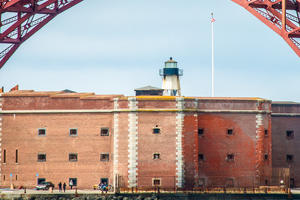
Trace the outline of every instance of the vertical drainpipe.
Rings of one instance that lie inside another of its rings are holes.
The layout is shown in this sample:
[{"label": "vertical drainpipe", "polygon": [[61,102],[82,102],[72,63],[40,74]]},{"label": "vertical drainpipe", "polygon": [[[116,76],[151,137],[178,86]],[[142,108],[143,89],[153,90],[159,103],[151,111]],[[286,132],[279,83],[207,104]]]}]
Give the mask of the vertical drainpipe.
[{"label": "vertical drainpipe", "polygon": [[119,161],[118,163],[119,153],[118,149],[119,145],[119,101],[118,103],[119,99],[117,98],[115,98],[114,101],[114,121],[113,142],[113,154],[114,152],[113,161],[113,176],[114,192],[116,192],[116,189],[118,185],[118,167]]}]

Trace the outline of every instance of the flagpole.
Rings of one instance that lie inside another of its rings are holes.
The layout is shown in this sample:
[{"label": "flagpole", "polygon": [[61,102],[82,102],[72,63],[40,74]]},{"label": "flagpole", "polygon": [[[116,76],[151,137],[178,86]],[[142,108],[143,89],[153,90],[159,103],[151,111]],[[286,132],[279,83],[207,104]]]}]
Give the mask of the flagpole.
[{"label": "flagpole", "polygon": [[215,77],[214,78],[215,69],[213,68],[215,68],[214,64],[215,66],[214,59],[214,20],[215,22],[213,15],[213,13],[211,13],[212,18],[211,21],[212,41],[212,97],[216,96],[215,95],[215,90],[214,79]]}]

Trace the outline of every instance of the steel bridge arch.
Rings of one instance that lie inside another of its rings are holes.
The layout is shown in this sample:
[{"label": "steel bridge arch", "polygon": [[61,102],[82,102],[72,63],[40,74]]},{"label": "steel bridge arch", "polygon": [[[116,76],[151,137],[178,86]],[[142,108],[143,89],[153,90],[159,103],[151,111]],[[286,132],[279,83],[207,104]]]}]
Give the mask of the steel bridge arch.
[{"label": "steel bridge arch", "polygon": [[[5,48],[0,50],[0,70],[18,48],[24,42],[59,14],[83,1],[84,0],[0,0],[0,43],[7,44]],[[282,37],[300,58],[300,0],[231,0],[234,2],[243,7],[255,16]]]}]

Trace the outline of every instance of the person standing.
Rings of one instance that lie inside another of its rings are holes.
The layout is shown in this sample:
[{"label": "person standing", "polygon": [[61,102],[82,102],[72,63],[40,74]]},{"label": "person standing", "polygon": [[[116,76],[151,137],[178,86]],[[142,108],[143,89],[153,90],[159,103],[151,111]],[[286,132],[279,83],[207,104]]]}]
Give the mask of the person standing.
[{"label": "person standing", "polygon": [[64,193],[66,189],[66,183],[64,181],[63,187]]},{"label": "person standing", "polygon": [[63,191],[62,190],[62,183],[60,181],[58,185],[59,187],[59,192]]},{"label": "person standing", "polygon": [[72,189],[73,185],[73,180],[71,179],[69,183],[70,188]]}]

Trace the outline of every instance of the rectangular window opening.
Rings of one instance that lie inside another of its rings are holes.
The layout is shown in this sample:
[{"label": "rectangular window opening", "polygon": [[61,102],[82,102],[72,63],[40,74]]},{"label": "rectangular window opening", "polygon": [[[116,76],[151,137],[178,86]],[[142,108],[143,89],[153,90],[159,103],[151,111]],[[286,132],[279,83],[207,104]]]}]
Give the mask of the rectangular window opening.
[{"label": "rectangular window opening", "polygon": [[18,180],[18,176],[16,174],[15,180],[16,178],[16,182]]},{"label": "rectangular window opening", "polygon": [[69,156],[69,161],[72,162],[77,162],[78,160],[78,154],[76,153],[70,153]]},{"label": "rectangular window opening", "polygon": [[286,161],[289,162],[293,162],[294,158],[294,156],[289,154],[287,155],[286,156]]},{"label": "rectangular window opening", "polygon": [[77,178],[69,178],[69,186],[73,185],[71,186],[77,186]]},{"label": "rectangular window opening", "polygon": [[204,129],[200,128],[198,130],[198,135],[200,136],[204,135]]},{"label": "rectangular window opening", "polygon": [[287,139],[293,139],[294,137],[294,132],[295,131],[290,130],[286,131],[286,135]]},{"label": "rectangular window opening", "polygon": [[44,153],[39,153],[38,156],[37,160],[39,161],[37,162],[46,162],[46,154]]},{"label": "rectangular window opening", "polygon": [[160,134],[161,130],[160,128],[156,127],[157,128],[153,128],[153,134]]},{"label": "rectangular window opening", "polygon": [[203,154],[199,154],[198,157],[199,161],[204,161],[204,155]]},{"label": "rectangular window opening", "polygon": [[109,160],[109,154],[107,153],[104,153],[100,154],[100,161],[104,162],[108,162]]},{"label": "rectangular window opening", "polygon": [[265,153],[264,158],[266,161],[269,159],[269,155],[267,154],[266,155]]},{"label": "rectangular window opening", "polygon": [[294,188],[295,186],[295,179],[294,178],[290,178],[290,188]]},{"label": "rectangular window opening", "polygon": [[16,149],[16,160],[15,160],[17,164],[18,162],[18,149]]},{"label": "rectangular window opening", "polygon": [[227,129],[227,135],[233,135],[233,129]]},{"label": "rectangular window opening", "polygon": [[38,185],[43,183],[47,181],[46,180],[45,178],[39,178],[38,177],[37,182]]},{"label": "rectangular window opening", "polygon": [[4,149],[3,154],[3,163],[6,163],[6,149]]},{"label": "rectangular window opening", "polygon": [[78,135],[77,130],[78,129],[70,129],[69,131],[69,135],[72,136],[77,136]]},{"label": "rectangular window opening", "polygon": [[154,153],[153,155],[153,159],[156,160],[160,159],[160,154],[158,153]]},{"label": "rectangular window opening", "polygon": [[268,180],[265,180],[265,186],[268,186],[269,184]]},{"label": "rectangular window opening", "polygon": [[107,185],[108,185],[109,181],[109,179],[107,178],[100,178],[100,183]]},{"label": "rectangular window opening", "polygon": [[234,156],[235,158],[234,154],[227,154],[227,156],[226,160],[229,161],[234,161]]},{"label": "rectangular window opening", "polygon": [[153,186],[161,186],[161,179],[157,178],[153,178],[152,181]]},{"label": "rectangular window opening", "polygon": [[268,136],[268,131],[269,130],[265,129],[264,134],[266,136]]},{"label": "rectangular window opening", "polygon": [[100,135],[103,136],[109,136],[109,128],[101,128],[101,132]]},{"label": "rectangular window opening", "polygon": [[38,136],[45,136],[46,134],[46,129],[38,129]]},{"label": "rectangular window opening", "polygon": [[6,179],[5,174],[3,177],[3,181],[5,181],[5,177]]}]

